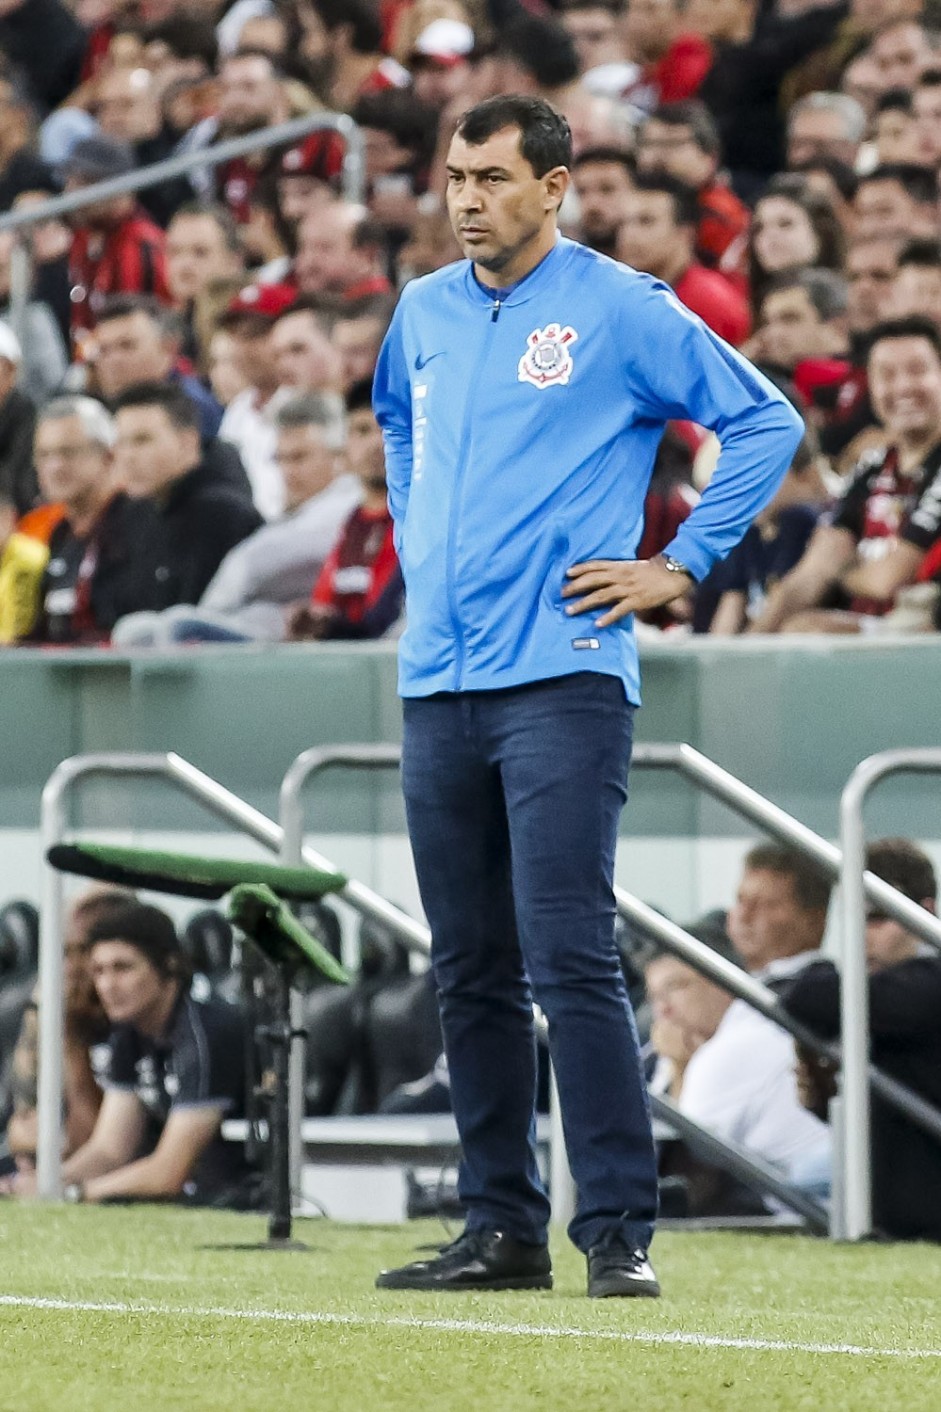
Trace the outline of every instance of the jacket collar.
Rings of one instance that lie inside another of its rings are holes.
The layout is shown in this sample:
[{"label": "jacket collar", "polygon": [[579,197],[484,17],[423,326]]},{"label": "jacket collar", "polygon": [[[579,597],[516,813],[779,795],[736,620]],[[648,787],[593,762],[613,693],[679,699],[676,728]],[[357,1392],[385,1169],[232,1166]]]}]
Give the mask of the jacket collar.
[{"label": "jacket collar", "polygon": [[[507,308],[526,303],[538,294],[555,279],[566,262],[575,243],[559,235],[554,246],[538,265],[513,286],[500,302]],[[472,261],[467,260],[465,274],[465,288],[474,302],[486,306],[493,305],[497,291],[491,290],[479,282],[474,273]]]}]

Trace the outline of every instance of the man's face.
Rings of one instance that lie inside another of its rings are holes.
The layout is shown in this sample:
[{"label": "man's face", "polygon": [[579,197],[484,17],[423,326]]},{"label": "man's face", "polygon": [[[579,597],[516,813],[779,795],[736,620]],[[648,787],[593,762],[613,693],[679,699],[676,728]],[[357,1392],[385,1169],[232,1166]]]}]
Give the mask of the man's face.
[{"label": "man's face", "polygon": [[918,18],[924,10],[924,0],[850,0],[851,16],[857,27],[871,32],[890,21],[900,18]]},{"label": "man's face", "polygon": [[578,197],[580,213],[580,229],[588,244],[613,245],[627,210],[627,200],[633,188],[629,172],[621,163],[609,161],[592,161],[576,167],[572,176],[572,182]]},{"label": "man's face", "polygon": [[917,125],[911,114],[900,108],[888,108],[877,114],[874,120],[874,137],[879,165],[885,164],[918,162],[920,158],[919,139]]},{"label": "man's face", "polygon": [[284,316],[275,323],[270,336],[270,348],[279,386],[306,391],[320,391],[339,382],[339,360],[327,334],[322,330],[314,314],[307,310]]},{"label": "man's face", "polygon": [[661,278],[671,275],[678,266],[681,271],[684,260],[688,263],[692,247],[692,231],[677,224],[672,196],[666,192],[632,190],[626,199],[625,214],[618,233],[617,258],[639,270]]},{"label": "man's face", "polygon": [[245,55],[232,57],[223,65],[219,79],[220,88],[218,114],[220,126],[227,134],[238,134],[252,132],[278,121],[282,102],[279,82],[269,62],[262,55]]},{"label": "man's face", "polygon": [[198,462],[199,453],[199,435],[195,430],[176,428],[162,407],[144,405],[121,408],[116,415],[117,439],[115,460],[118,477],[131,497],[141,498],[157,495]]},{"label": "man's face", "polygon": [[602,64],[624,62],[625,51],[619,18],[609,10],[601,6],[561,11],[561,22],[575,44],[581,71],[585,72]]},{"label": "man's face", "polygon": [[413,152],[399,142],[394,134],[384,129],[364,126],[361,130],[363,135],[367,178],[373,181],[376,177],[398,173],[407,169],[413,160]]},{"label": "man's face", "polygon": [[676,958],[664,955],[649,963],[645,971],[646,992],[655,1019],[668,1021],[682,1031],[691,1049],[697,1048],[714,1034],[730,1002],[730,996]]},{"label": "man's face", "polygon": [[155,84],[151,73],[145,68],[117,67],[103,73],[97,81],[94,111],[103,132],[112,137],[134,144],[154,136],[160,131],[161,119]]},{"label": "man's face", "polygon": [[903,21],[883,30],[875,36],[870,46],[870,53],[878,73],[881,91],[886,92],[898,88],[910,90],[915,86],[921,70],[930,58],[930,47],[924,30],[920,24],[912,21]]},{"label": "man's face", "polygon": [[877,973],[914,957],[920,951],[920,939],[901,924],[875,909],[869,909],[866,919],[865,942],[867,969],[870,974]]},{"label": "man's face", "polygon": [[97,941],[91,948],[89,962],[92,979],[100,1001],[109,1021],[113,1024],[138,1023],[156,1010],[163,999],[166,981],[138,948],[127,942],[119,940]]},{"label": "man's face", "polygon": [[381,431],[374,415],[370,408],[359,408],[349,413],[347,420],[346,462],[349,471],[357,475],[367,491],[380,491],[386,487],[386,473],[383,441]]},{"label": "man's face", "polygon": [[[675,0],[629,0],[628,10],[624,23],[624,30],[628,53],[635,59],[646,60],[656,58],[666,52],[673,40],[677,25],[677,8]],[[711,0],[711,3],[718,4],[722,0]]]},{"label": "man's face", "polygon": [[819,948],[825,927],[825,911],[802,907],[795,893],[794,881],[791,876],[762,868],[745,870],[733,905],[728,916],[729,936],[749,971],[755,971],[775,960]]},{"label": "man's face", "polygon": [[913,104],[915,119],[915,132],[917,148],[917,160],[936,168],[941,164],[941,84],[916,87],[913,96]]},{"label": "man's face", "polygon": [[843,118],[838,112],[824,109],[803,109],[795,112],[788,125],[787,148],[787,165],[792,168],[827,157],[833,157],[852,165],[855,160],[859,144],[850,140],[847,134]]},{"label": "man's face", "polygon": [[913,226],[919,225],[917,205],[899,181],[891,178],[863,182],[859,187],[854,202],[854,212],[856,224],[856,235],[861,238],[871,238],[881,236],[904,238],[912,233]]},{"label": "man's face", "polygon": [[340,359],[343,389],[348,389],[354,382],[371,377],[374,372],[384,332],[384,322],[378,318],[365,316],[357,319],[340,320],[334,325],[331,337],[333,347]]},{"label": "man's face", "polygon": [[174,302],[181,306],[188,306],[202,293],[211,281],[236,275],[243,265],[237,252],[230,249],[223,231],[210,215],[184,215],[174,217],[167,230],[166,256],[168,281]]},{"label": "man's face", "polygon": [[932,319],[941,329],[941,267],[934,265],[912,265],[906,264],[899,269],[893,282],[891,293],[892,313],[900,318],[921,313]]},{"label": "man's face", "polygon": [[760,324],[763,348],[769,363],[791,372],[802,360],[820,356],[827,350],[826,327],[804,288],[795,287],[768,294],[762,304]]},{"label": "man's face", "polygon": [[941,360],[932,345],[923,337],[916,336],[880,340],[872,347],[868,367],[869,390],[876,415],[892,437],[908,440],[922,440],[941,435]]},{"label": "man's face", "polygon": [[743,12],[750,16],[755,0],[690,0],[684,15],[684,26],[710,39],[723,40],[737,33],[743,21]]},{"label": "man's face", "polygon": [[109,482],[111,459],[108,451],[88,438],[81,420],[77,415],[38,421],[34,439],[34,462],[44,500],[51,503],[81,504],[95,497],[98,491]]},{"label": "man's face", "polygon": [[848,283],[848,326],[853,333],[865,333],[888,314],[896,267],[896,245],[894,241],[874,240],[854,244],[849,248],[846,258],[846,272]]},{"label": "man's face", "polygon": [[553,184],[553,172],[539,179],[520,151],[520,131],[512,126],[495,133],[483,143],[471,146],[458,133],[452,139],[447,157],[447,205],[452,227],[464,255],[488,271],[499,273],[543,234],[558,206],[566,181]]},{"label": "man's face", "polygon": [[707,184],[715,173],[716,160],[701,149],[689,124],[670,124],[651,118],[641,128],[638,140],[637,160],[640,171],[665,173],[697,189]]},{"label": "man's face", "polygon": [[130,314],[103,322],[95,330],[95,366],[100,390],[105,398],[111,399],[136,382],[162,381],[172,368],[173,352],[155,321],[144,311],[138,310]]},{"label": "man's face", "polygon": [[451,63],[441,63],[425,56],[412,60],[409,66],[413,76],[413,91],[419,100],[439,109],[454,102],[462,95],[469,92],[473,81],[473,72],[470,64],[464,59]]},{"label": "man's face", "polygon": [[278,207],[283,218],[292,226],[296,226],[309,215],[316,215],[337,198],[328,183],[310,175],[293,174],[280,177],[277,184]]},{"label": "man's face", "polygon": [[364,275],[363,253],[353,246],[353,221],[338,201],[307,217],[299,227],[299,240],[295,268],[300,288],[305,294],[341,293]]},{"label": "man's face", "polygon": [[328,444],[326,429],[317,425],[310,424],[279,430],[275,457],[284,482],[286,507],[290,512],[324,490],[334,477],[337,457]]}]

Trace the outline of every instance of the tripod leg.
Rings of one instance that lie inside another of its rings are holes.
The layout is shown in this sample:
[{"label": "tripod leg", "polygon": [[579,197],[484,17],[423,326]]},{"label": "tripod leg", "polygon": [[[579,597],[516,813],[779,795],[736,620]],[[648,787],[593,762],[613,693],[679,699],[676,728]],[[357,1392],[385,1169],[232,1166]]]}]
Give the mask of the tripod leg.
[{"label": "tripod leg", "polygon": [[272,1030],[274,1081],[269,1114],[272,1202],[269,1224],[269,1240],[286,1241],[291,1238],[292,1214],[290,1171],[290,1139],[289,1074],[292,1026],[291,1018],[289,977],[285,968],[277,966],[276,1001],[276,1015]]}]

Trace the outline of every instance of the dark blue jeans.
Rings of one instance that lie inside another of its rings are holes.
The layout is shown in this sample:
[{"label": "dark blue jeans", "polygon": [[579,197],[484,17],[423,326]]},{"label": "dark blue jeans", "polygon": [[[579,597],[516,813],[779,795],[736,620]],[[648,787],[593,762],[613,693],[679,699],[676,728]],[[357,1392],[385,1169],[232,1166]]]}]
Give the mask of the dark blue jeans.
[{"label": "dark blue jeans", "polygon": [[618,678],[581,673],[508,690],[414,698],[404,701],[403,788],[419,886],[433,937],[432,957],[463,1157],[459,1188],[471,1228],[501,1229],[528,1243],[545,1242],[550,1205],[536,1165],[534,998],[547,1017],[569,1161],[577,1189],[577,1208],[568,1233],[582,1251],[617,1229],[632,1244],[646,1249],[652,1236],[657,1204],[656,1164],[636,1031],[614,944],[613,868],[619,815],[625,802],[634,715]]}]

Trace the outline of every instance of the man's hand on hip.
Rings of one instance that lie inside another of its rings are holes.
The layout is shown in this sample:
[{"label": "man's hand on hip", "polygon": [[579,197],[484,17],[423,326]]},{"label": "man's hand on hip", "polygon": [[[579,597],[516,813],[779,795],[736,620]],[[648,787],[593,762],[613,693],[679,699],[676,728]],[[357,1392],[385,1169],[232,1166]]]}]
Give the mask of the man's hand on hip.
[{"label": "man's hand on hip", "polygon": [[596,621],[596,627],[608,626],[635,612],[646,611],[662,606],[683,595],[694,585],[691,575],[668,569],[659,556],[648,560],[627,561],[613,560],[594,560],[574,565],[567,570],[568,582],[562,590],[563,598],[575,600],[566,608],[568,614],[575,615],[600,609],[606,610]]}]

